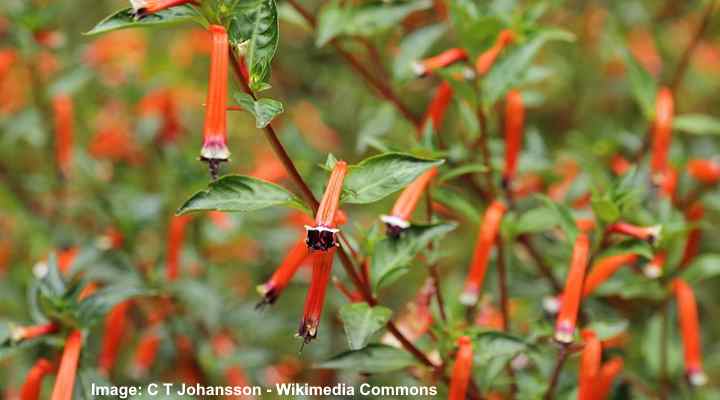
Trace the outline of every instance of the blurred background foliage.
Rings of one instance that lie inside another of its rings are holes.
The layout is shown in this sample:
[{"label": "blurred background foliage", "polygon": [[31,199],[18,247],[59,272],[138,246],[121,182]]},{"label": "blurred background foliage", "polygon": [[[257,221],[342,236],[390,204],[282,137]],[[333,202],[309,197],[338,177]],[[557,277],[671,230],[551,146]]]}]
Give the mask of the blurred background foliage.
[{"label": "blurred background foliage", "polygon": [[[0,50],[14,50],[18,57],[0,81],[0,311],[3,320],[27,325],[31,319],[27,293],[35,265],[57,250],[78,249],[72,271],[85,273],[82,279],[109,283],[142,280],[147,287],[177,296],[179,310],[160,330],[161,344],[157,362],[146,376],[133,375],[130,359],[144,329],[147,310],[135,309],[113,378],[116,383],[145,382],[176,378],[179,351],[170,338],[179,335],[189,338],[198,354],[198,367],[208,382],[223,383],[222,366],[233,360],[242,365],[250,383],[271,384],[278,381],[416,384],[416,379],[402,371],[366,376],[347,370],[313,369],[314,365],[348,349],[337,309],[348,301],[331,287],[318,339],[298,354],[299,342],[293,339],[311,270],[305,267],[275,305],[257,312],[255,286],[267,279],[301,233],[301,218],[293,210],[275,209],[221,217],[195,214],[181,248],[182,279],[169,285],[164,282],[169,222],[182,201],[207,185],[207,168],[198,161],[208,70],[209,41],[206,32],[193,23],[158,29],[120,30],[100,36],[83,36],[101,19],[128,4],[120,0],[4,0],[0,6]],[[273,122],[286,148],[317,195],[321,195],[327,175],[320,167],[329,153],[353,163],[387,149],[442,156],[458,166],[478,157],[465,143],[480,136],[471,101],[461,81],[439,136],[445,147],[431,151],[415,136],[415,128],[381,98],[325,42],[336,34],[344,47],[369,65],[372,73],[386,78],[415,115],[422,115],[439,82],[438,77],[415,78],[411,62],[453,47],[465,47],[474,57],[489,46],[500,29],[509,27],[531,38],[540,27],[553,27],[574,35],[574,40],[549,41],[510,84],[521,90],[527,107],[526,135],[519,170],[540,175],[548,186],[562,179],[561,166],[572,162],[581,170],[561,201],[571,204],[590,190],[603,194],[617,183],[608,168],[614,155],[630,156],[640,150],[648,131],[656,82],[669,82],[700,21],[707,1],[622,0],[608,1],[515,0],[386,2],[310,0],[301,2],[320,17],[320,28],[314,33],[291,6],[279,0],[280,42],[272,67],[271,89],[261,94],[284,103],[284,112]],[[626,384],[615,398],[645,398],[643,387],[657,388],[661,323],[652,300],[654,287],[623,270],[602,294],[631,300],[622,313],[605,301],[592,299],[586,308],[596,330],[627,330],[630,342],[624,347]],[[485,205],[461,180],[450,180],[437,190],[436,199],[460,226],[435,248],[451,323],[434,329],[444,355],[463,326],[464,309],[457,300],[470,257],[470,248]],[[705,362],[711,384],[692,394],[682,382],[682,354],[677,330],[671,329],[669,363],[674,398],[717,398],[720,392],[720,325],[711,317],[720,313],[717,279],[705,276],[694,288],[701,308]],[[676,97],[676,114],[716,115],[720,102],[720,24],[715,16],[697,47]],[[551,321],[543,316],[541,301],[550,293],[520,249],[507,255],[514,332],[530,341],[551,331]],[[249,113],[231,112],[228,120],[232,159],[222,171],[263,177],[294,189]],[[565,276],[569,248],[545,227],[555,222],[546,212],[522,220],[521,214],[538,206],[537,198],[523,202],[503,227],[508,232],[542,232],[533,237],[557,277]],[[682,251],[686,227],[680,211],[654,201],[640,169],[638,179],[628,184],[641,193],[622,215],[640,224],[664,223],[681,233],[667,245],[676,260]],[[708,158],[718,155],[717,119],[710,118],[675,131],[670,162],[680,168],[691,158]],[[51,98],[60,92],[71,96],[74,104],[73,172],[68,179],[59,174],[54,155]],[[18,388],[36,356],[54,351],[52,340],[3,357],[0,363],[0,387],[8,393]],[[419,267],[379,292],[380,301],[399,316],[427,277],[427,269]],[[350,219],[345,229],[357,243],[380,228],[377,217],[392,207],[393,195],[372,206],[345,206]],[[546,345],[530,355],[536,367],[518,378],[520,398],[536,398],[545,389],[555,350]],[[720,199],[716,190],[706,190],[703,253],[720,253],[717,242]],[[487,104],[492,166],[500,170],[503,162],[502,113],[499,104]],[[169,93],[178,122],[177,132],[163,138],[162,112],[152,106],[152,94]],[[99,323],[90,333],[82,365],[90,379],[100,379],[93,370],[103,327]],[[228,333],[238,346],[222,360],[209,349],[217,332]],[[574,392],[578,357],[573,357],[561,378],[559,396],[569,398]],[[341,4],[376,11],[333,25],[331,12]],[[508,383],[479,366],[476,378],[484,391]],[[493,267],[484,289],[488,299],[498,299]],[[694,191],[697,184],[681,173],[678,193]],[[107,246],[108,232],[118,232],[124,240],[118,247]],[[383,7],[402,7],[412,10],[395,16]],[[418,345],[434,347],[427,334]],[[572,211],[578,218],[589,214],[588,209]],[[336,268],[334,274],[344,281],[343,270]]]}]

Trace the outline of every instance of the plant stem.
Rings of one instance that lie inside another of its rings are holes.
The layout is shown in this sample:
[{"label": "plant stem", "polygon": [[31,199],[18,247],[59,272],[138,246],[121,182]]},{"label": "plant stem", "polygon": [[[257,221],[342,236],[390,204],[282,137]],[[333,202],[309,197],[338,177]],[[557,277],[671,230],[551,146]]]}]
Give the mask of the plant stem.
[{"label": "plant stem", "polygon": [[713,0],[707,6],[699,26],[681,57],[670,84],[673,94],[677,94],[679,88],[686,73],[691,57],[710,23],[713,12],[717,1]]},{"label": "plant stem", "polygon": [[[436,263],[433,263],[429,269],[435,292],[435,296],[437,301],[441,318],[443,322],[447,322],[447,317],[445,309],[445,304],[441,289],[440,279]],[[432,202],[431,185],[428,185],[425,193],[426,201],[427,223],[432,224],[433,211],[432,210]],[[428,249],[432,250],[433,246],[432,241],[428,245]]]},{"label": "plant stem", "polygon": [[[421,127],[421,119],[414,114],[410,110],[400,99],[389,84],[373,75],[354,55],[343,48],[336,38],[329,43],[353,68],[358,74],[386,100],[393,104],[400,113],[418,129]],[[288,0],[289,4],[300,14],[314,30],[316,27],[316,18],[309,12],[296,0]]]},{"label": "plant stem", "polygon": [[[317,211],[319,203],[310,189],[303,179],[279,140],[275,131],[270,123],[263,131],[270,142],[277,156],[279,157],[294,183],[300,188],[306,201],[310,204],[313,211]],[[353,283],[361,292],[365,301],[372,306],[378,304],[370,289],[369,282],[365,285],[356,270],[351,259],[341,246],[338,250],[338,254],[342,264]],[[399,331],[391,320],[387,324],[388,329],[403,346],[410,353],[423,364],[437,370],[438,368],[431,360]],[[237,79],[242,85],[244,90],[256,100],[256,97],[245,81],[242,76],[240,64],[235,53],[231,50],[231,63]]]},{"label": "plant stem", "polygon": [[562,292],[562,286],[543,259],[541,254],[537,250],[532,243],[529,236],[525,235],[520,235],[518,238],[519,242],[523,245],[528,253],[534,261],[539,273],[546,278],[548,284],[552,287],[554,294],[558,294]]},{"label": "plant stem", "polygon": [[569,354],[569,346],[565,345],[562,345],[558,353],[556,363],[551,376],[549,385],[546,393],[543,398],[545,400],[551,400],[555,398],[554,392],[556,387],[559,380],[560,373]]},{"label": "plant stem", "polygon": [[663,305],[661,317],[661,321],[660,348],[658,349],[660,353],[660,384],[659,399],[668,399],[668,340],[669,336],[668,331],[669,303]]}]

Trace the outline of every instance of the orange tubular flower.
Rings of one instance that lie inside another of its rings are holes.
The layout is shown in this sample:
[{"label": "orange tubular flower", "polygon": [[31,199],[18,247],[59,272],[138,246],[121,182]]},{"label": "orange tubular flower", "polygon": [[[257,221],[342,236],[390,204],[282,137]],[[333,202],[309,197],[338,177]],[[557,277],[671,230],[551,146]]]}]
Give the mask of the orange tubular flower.
[{"label": "orange tubular flower", "polygon": [[47,323],[47,324],[23,327],[15,327],[12,331],[11,336],[14,341],[30,340],[42,336],[58,332],[58,326],[54,323]]},{"label": "orange tubular flower", "polygon": [[336,236],[339,231],[336,227],[337,220],[336,215],[338,213],[340,196],[342,192],[342,187],[347,171],[347,163],[343,161],[337,161],[330,176],[326,190],[316,213],[315,226],[305,226],[307,233],[306,243],[309,248],[314,251],[325,251],[338,245]]},{"label": "orange tubular flower", "polygon": [[432,122],[432,126],[435,131],[439,130],[442,126],[447,108],[450,103],[454,92],[451,86],[447,81],[443,81],[437,90],[428,108],[423,121],[423,125],[421,131],[424,130],[425,126],[428,122]]},{"label": "orange tubular flower", "polygon": [[522,138],[525,114],[522,96],[517,90],[512,90],[508,92],[506,99],[505,118],[505,124],[504,128],[505,134],[505,169],[503,173],[503,186],[508,189],[510,184],[516,173],[518,156],[522,145]]},{"label": "orange tubular flower", "polygon": [[155,361],[160,343],[160,337],[156,334],[154,330],[150,329],[143,334],[138,344],[134,355],[133,366],[133,374],[137,377],[145,375],[152,366]]},{"label": "orange tubular flower", "polygon": [[587,277],[584,284],[583,297],[586,297],[593,293],[596,289],[606,281],[622,267],[626,265],[634,263],[638,257],[634,254],[619,254],[606,257],[596,262],[591,269],[591,273]]},{"label": "orange tubular flower", "polygon": [[8,72],[15,62],[17,56],[15,50],[8,49],[0,50],[0,81],[2,81]]},{"label": "orange tubular flower", "polygon": [[57,256],[58,267],[59,271],[63,273],[67,273],[75,260],[79,250],[77,247],[68,247],[58,251]]},{"label": "orange tubular flower", "polygon": [[418,76],[424,76],[435,71],[449,66],[455,63],[467,60],[468,56],[467,52],[463,49],[459,48],[453,48],[448,50],[447,50],[438,55],[415,63],[413,67]]},{"label": "orange tubular flower", "polygon": [[390,215],[385,215],[381,216],[381,220],[386,224],[388,235],[392,237],[397,237],[406,229],[410,227],[409,219],[415,210],[420,199],[434,177],[438,174],[437,167],[433,167],[414,180],[411,184],[406,187],[396,201]]},{"label": "orange tubular flower", "polygon": [[56,159],[59,169],[63,176],[67,178],[71,171],[72,153],[74,122],[73,103],[71,98],[66,95],[57,95],[52,100],[52,105],[54,117],[55,145]]},{"label": "orange tubular flower", "polygon": [[497,236],[502,218],[506,210],[506,206],[502,203],[498,201],[494,201],[486,210],[476,243],[469,273],[460,301],[466,305],[472,305],[476,303],[486,274],[488,261]]},{"label": "orange tubular flower", "polygon": [[82,343],[83,340],[81,331],[75,330],[70,333],[66,341],[63,353],[50,400],[72,400],[73,390]]},{"label": "orange tubular flower", "polygon": [[720,162],[714,159],[708,160],[694,159],[696,160],[690,160],[687,165],[688,174],[698,181],[704,184],[711,185],[720,182]]},{"label": "orange tubular flower", "polygon": [[99,370],[105,375],[109,375],[116,361],[120,345],[123,337],[126,333],[127,325],[127,312],[132,302],[126,301],[115,306],[105,319],[105,328],[98,363]]},{"label": "orange tubular flower", "polygon": [[48,359],[40,358],[33,366],[28,373],[25,382],[22,387],[20,395],[20,400],[39,400],[40,392],[42,388],[42,381],[47,374],[51,373],[54,367]]},{"label": "orange tubular flower", "polygon": [[176,280],[179,274],[181,253],[187,225],[191,221],[191,216],[173,216],[171,219],[168,230],[166,262],[166,278],[170,281]]},{"label": "orange tubular flower", "polygon": [[628,172],[632,167],[633,165],[631,162],[621,155],[617,154],[612,157],[611,162],[611,168],[614,174],[618,176],[621,176]]},{"label": "orange tubular flower", "polygon": [[[696,226],[691,229],[688,235],[682,258],[680,265],[681,268],[686,268],[699,252],[700,241],[702,236],[702,232],[700,228]],[[704,208],[701,202],[697,201],[690,206],[686,213],[686,217],[688,222],[697,224],[704,217]]]},{"label": "orange tubular flower", "polygon": [[633,237],[637,239],[648,241],[651,245],[659,239],[661,231],[661,226],[659,225],[647,227],[642,227],[622,222],[617,222],[607,227],[607,232],[621,234]]},{"label": "orange tubular flower", "polygon": [[652,141],[651,169],[653,176],[653,181],[659,184],[667,171],[668,165],[667,159],[671,142],[671,138],[674,108],[674,102],[672,93],[669,88],[662,88],[659,92],[656,99],[656,113],[653,128]]},{"label": "orange tubular flower", "polygon": [[695,297],[691,287],[683,280],[676,278],[672,283],[676,298],[678,310],[678,314],[683,343],[686,375],[690,383],[695,386],[699,386],[705,384],[707,380],[706,376],[703,370],[699,322],[697,307]]},{"label": "orange tubular flower", "polygon": [[303,318],[300,324],[297,336],[303,338],[305,344],[308,343],[316,337],[328,284],[331,274],[333,259],[336,249],[330,248],[326,251],[311,253],[313,264],[313,269],[310,287],[305,302]]},{"label": "orange tubular flower", "polygon": [[478,57],[475,62],[475,69],[478,76],[484,76],[491,68],[500,54],[506,47],[514,41],[515,37],[514,33],[510,30],[502,30],[492,47],[480,55]]},{"label": "orange tubular flower", "polygon": [[667,254],[663,251],[656,253],[653,259],[644,266],[643,272],[646,277],[653,279],[660,277],[662,274],[663,267],[666,261]]},{"label": "orange tubular flower", "polygon": [[185,4],[197,4],[197,0],[130,0],[131,5],[137,18],[142,17],[173,7]]},{"label": "orange tubular flower", "polygon": [[612,388],[612,383],[622,370],[624,365],[623,358],[615,357],[603,364],[599,373],[599,379],[596,384],[593,399],[606,399]]},{"label": "orange tubular flower", "polygon": [[471,374],[473,358],[473,346],[470,337],[466,336],[462,336],[457,340],[458,349],[455,362],[452,373],[448,396],[448,400],[465,400]]},{"label": "orange tubular flower", "polygon": [[258,286],[257,290],[263,297],[258,306],[273,304],[277,299],[283,290],[288,284],[304,261],[308,258],[309,254],[307,246],[304,239],[300,239],[293,247],[277,269],[268,281]]},{"label": "orange tubular flower", "polygon": [[208,28],[211,34],[212,46],[211,61],[205,118],[203,143],[201,151],[201,160],[207,162],[213,179],[217,178],[220,163],[229,160],[230,152],[227,146],[227,130],[226,111],[228,95],[228,79],[229,51],[228,36],[224,27],[219,25],[212,25]]},{"label": "orange tubular flower", "polygon": [[597,382],[597,378],[600,371],[602,352],[602,346],[595,333],[590,330],[584,330],[582,334],[584,345],[581,357],[581,365],[579,371],[579,393],[578,400],[595,400],[599,398],[593,396]]},{"label": "orange tubular flower", "polygon": [[589,252],[589,238],[584,234],[579,234],[575,242],[570,267],[563,294],[561,307],[557,317],[555,328],[555,340],[564,344],[568,344],[572,342],[576,324],[577,315],[580,307],[583,282],[587,265]]}]

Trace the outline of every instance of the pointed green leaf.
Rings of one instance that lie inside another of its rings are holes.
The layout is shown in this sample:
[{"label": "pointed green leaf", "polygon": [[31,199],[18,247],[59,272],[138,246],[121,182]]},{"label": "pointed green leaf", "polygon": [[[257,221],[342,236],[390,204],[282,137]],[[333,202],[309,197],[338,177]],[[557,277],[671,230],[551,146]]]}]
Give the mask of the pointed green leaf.
[{"label": "pointed green leaf", "polygon": [[360,163],[350,167],[343,187],[342,203],[363,204],[375,202],[391,194],[404,188],[419,176],[431,167],[442,164],[442,160],[423,159],[408,154],[398,153],[386,153],[365,159]]},{"label": "pointed green leaf", "polygon": [[375,245],[375,251],[371,260],[371,273],[375,287],[380,288],[391,283],[406,272],[409,264],[421,250],[425,249],[431,240],[438,239],[456,228],[457,225],[453,223],[443,223],[432,225],[415,225],[408,228],[398,239],[387,238],[379,242]]},{"label": "pointed green leaf", "polygon": [[371,307],[366,303],[351,303],[343,306],[340,310],[340,317],[343,323],[350,350],[359,350],[366,346],[369,338],[385,325],[392,315],[392,311],[388,308],[380,306]]},{"label": "pointed green leaf", "polygon": [[151,295],[154,292],[142,287],[122,285],[114,285],[100,289],[82,301],[79,305],[77,311],[77,315],[78,319],[83,325],[88,326],[94,323],[99,319],[106,315],[114,306],[128,299],[135,297]]},{"label": "pointed green leaf", "polygon": [[276,0],[253,0],[241,3],[235,9],[229,32],[231,42],[243,49],[245,53],[245,60],[248,66],[250,77],[250,86],[255,92],[269,88],[270,66],[277,49],[279,40],[279,31]]},{"label": "pointed green leaf", "polygon": [[557,217],[556,222],[562,229],[567,237],[568,242],[573,244],[578,234],[578,229],[574,218],[570,209],[565,204],[559,204],[555,202],[547,196],[539,196],[547,207],[551,210],[555,212]]},{"label": "pointed green leaf", "polygon": [[252,114],[256,120],[256,128],[263,128],[270,124],[270,123],[275,117],[283,112],[283,105],[281,102],[267,98],[263,98],[255,100],[247,93],[238,92],[234,94],[235,101],[246,111]]},{"label": "pointed green leaf", "polygon": [[685,115],[676,116],[673,121],[673,125],[674,129],[695,135],[720,135],[720,119],[712,116],[700,114],[683,114]]},{"label": "pointed green leaf", "polygon": [[414,360],[410,354],[400,349],[386,345],[372,344],[362,349],[345,352],[338,355],[318,365],[317,368],[328,369],[336,369],[347,370],[365,373],[383,373],[395,371],[403,369],[414,364]]},{"label": "pointed green leaf", "polygon": [[210,211],[243,212],[254,211],[273,206],[285,206],[307,211],[301,200],[279,185],[248,176],[234,175],[228,175],[210,183],[208,189],[196,193],[177,210],[178,215],[196,211]]},{"label": "pointed green leaf", "polygon": [[174,7],[140,18],[136,18],[132,8],[123,9],[107,17],[90,30],[84,35],[95,35],[121,29],[134,28],[140,28],[169,25],[194,21],[205,25],[204,19],[195,8],[189,5],[183,5]]},{"label": "pointed green leaf", "polygon": [[574,36],[568,32],[556,29],[548,29],[539,32],[530,40],[512,49],[492,68],[483,81],[483,101],[486,106],[490,106],[496,103],[511,88],[518,83],[522,76],[528,69],[534,58],[546,42],[557,40],[566,41],[570,41],[574,40]]},{"label": "pointed green leaf", "polygon": [[682,273],[681,277],[691,284],[716,277],[720,275],[720,254],[705,254],[696,258]]}]

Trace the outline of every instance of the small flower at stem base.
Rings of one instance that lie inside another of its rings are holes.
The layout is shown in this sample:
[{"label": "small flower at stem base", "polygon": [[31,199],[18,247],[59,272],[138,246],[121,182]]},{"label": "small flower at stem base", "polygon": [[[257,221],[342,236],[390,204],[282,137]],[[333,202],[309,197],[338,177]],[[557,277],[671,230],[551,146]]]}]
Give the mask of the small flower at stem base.
[{"label": "small flower at stem base", "polygon": [[224,27],[219,25],[211,25],[208,29],[211,35],[212,45],[210,71],[206,107],[203,142],[200,159],[208,163],[212,178],[217,179],[220,163],[229,160],[230,152],[227,146],[227,120],[226,113],[227,109],[229,52],[228,35]]},{"label": "small flower at stem base", "polygon": [[295,244],[277,269],[268,281],[258,286],[257,290],[264,297],[256,307],[273,304],[277,299],[283,290],[288,284],[304,261],[308,258],[309,254],[304,238]]},{"label": "small flower at stem base", "polygon": [[704,372],[702,360],[702,353],[700,335],[700,327],[697,306],[695,296],[691,287],[682,279],[676,278],[672,283],[677,303],[680,328],[683,344],[685,367],[685,371],[689,382],[694,386],[699,386],[703,385],[707,382],[707,378]]},{"label": "small flower at stem base", "polygon": [[476,303],[486,274],[488,261],[498,233],[503,216],[506,210],[506,206],[502,203],[498,201],[493,201],[487,209],[485,213],[481,227],[476,240],[474,252],[469,273],[460,300],[464,305],[472,305]]},{"label": "small flower at stem base", "polygon": [[644,275],[650,279],[654,279],[658,278],[662,275],[663,267],[665,263],[667,254],[663,251],[656,254],[651,261],[646,264],[643,270]]},{"label": "small flower at stem base", "polygon": [[674,108],[674,102],[672,93],[669,88],[662,88],[658,93],[656,100],[655,120],[653,124],[652,135],[651,171],[653,175],[652,179],[656,184],[660,184],[664,178],[668,168],[668,154],[670,149]]},{"label": "small flower at stem base", "polygon": [[517,162],[522,144],[523,130],[525,115],[524,105],[522,95],[517,90],[510,90],[506,97],[505,120],[504,128],[505,138],[505,168],[503,174],[503,185],[507,190],[517,171]]},{"label": "small flower at stem base", "polygon": [[607,227],[606,231],[609,233],[621,234],[633,237],[640,240],[644,240],[652,244],[656,243],[660,237],[662,226],[658,225],[647,227],[642,227],[622,222],[617,222]]},{"label": "small flower at stem base", "polygon": [[556,320],[554,337],[556,341],[564,344],[568,344],[572,342],[576,326],[576,322],[581,302],[583,286],[589,253],[589,238],[584,234],[579,234],[574,244],[569,271],[562,297],[562,304]]},{"label": "small flower at stem base", "polygon": [[597,384],[601,366],[602,346],[595,333],[590,330],[584,330],[582,334],[584,345],[581,356],[581,365],[579,371],[579,381],[578,400],[595,400],[594,393]]},{"label": "small flower at stem base", "polygon": [[337,215],[339,208],[339,202],[345,177],[347,173],[347,163],[343,161],[337,161],[330,176],[324,195],[320,203],[316,213],[315,226],[305,226],[307,233],[306,243],[309,248],[314,251],[326,251],[339,245],[337,241]]},{"label": "small flower at stem base", "polygon": [[130,0],[130,2],[136,17],[141,18],[169,8],[185,4],[197,4],[198,0]]},{"label": "small flower at stem base", "polygon": [[597,288],[605,282],[623,266],[634,263],[639,258],[634,254],[620,254],[609,256],[597,261],[592,267],[590,272],[585,280],[583,292],[583,297],[586,297],[593,293]]},{"label": "small flower at stem base", "polygon": [[457,340],[458,350],[455,359],[449,389],[448,400],[465,400],[471,376],[473,359],[473,346],[470,337],[466,336],[462,336]]},{"label": "small flower at stem base", "polygon": [[336,249],[332,248],[326,251],[310,253],[313,261],[313,269],[311,282],[305,302],[303,317],[298,330],[297,336],[303,338],[304,344],[308,343],[316,337],[328,284],[330,279],[332,269],[333,259]]},{"label": "small flower at stem base", "polygon": [[98,367],[101,373],[105,375],[109,375],[116,362],[121,342],[126,333],[127,325],[127,313],[132,302],[126,301],[115,306],[107,316],[105,321],[104,332],[98,362]]},{"label": "small flower at stem base", "polygon": [[49,360],[42,358],[37,360],[26,376],[26,379],[21,389],[20,396],[20,400],[39,400],[39,396],[42,388],[42,384],[44,377],[52,372],[54,368],[53,364]]},{"label": "small flower at stem base", "polygon": [[459,48],[453,48],[445,51],[438,55],[420,61],[413,64],[413,68],[417,76],[424,76],[438,70],[449,66],[455,63],[467,60],[468,56],[467,52],[463,49]]},{"label": "small flower at stem base", "polygon": [[50,400],[72,400],[73,389],[77,373],[77,369],[82,343],[82,333],[76,330],[71,332],[66,340],[64,349]]},{"label": "small flower at stem base", "polygon": [[514,33],[509,30],[502,30],[492,47],[478,56],[475,62],[475,70],[478,76],[482,77],[490,70],[498,57],[506,47],[514,41],[515,37]]},{"label": "small flower at stem base", "polygon": [[447,81],[443,81],[438,88],[428,108],[424,118],[422,126],[419,132],[423,132],[427,123],[432,123],[432,128],[436,131],[440,130],[449,104],[452,98],[454,92],[451,85]]},{"label": "small flower at stem base", "polygon": [[58,95],[52,98],[52,104],[54,119],[55,145],[55,152],[58,168],[63,177],[68,178],[71,172],[72,160],[73,132],[74,132],[74,120],[73,103],[72,98],[66,95]]},{"label": "small flower at stem base", "polygon": [[397,237],[406,229],[410,227],[409,219],[417,207],[419,201],[432,180],[438,174],[437,167],[433,167],[414,180],[411,184],[406,187],[396,201],[393,207],[390,215],[385,215],[381,216],[381,220],[386,224],[388,236]]}]

